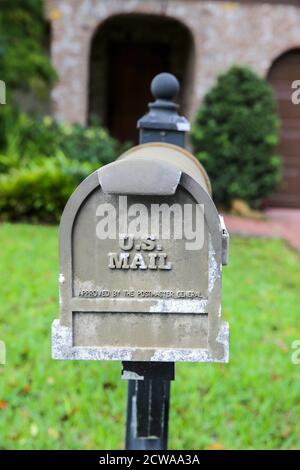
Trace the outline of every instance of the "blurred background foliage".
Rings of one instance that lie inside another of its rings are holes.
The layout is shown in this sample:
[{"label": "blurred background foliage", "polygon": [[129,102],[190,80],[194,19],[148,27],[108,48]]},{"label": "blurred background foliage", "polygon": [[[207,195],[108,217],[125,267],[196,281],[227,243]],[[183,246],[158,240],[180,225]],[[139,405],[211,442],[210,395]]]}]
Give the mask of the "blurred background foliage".
[{"label": "blurred background foliage", "polygon": [[[49,91],[57,76],[50,62],[45,44],[47,39],[47,24],[43,16],[43,0],[5,0],[1,2],[0,19],[0,78],[4,80],[8,91],[7,104],[0,107],[0,219],[5,220],[22,220],[38,222],[57,222],[69,196],[82,179],[99,167],[114,160],[128,145],[121,145],[102,128],[99,122],[93,122],[88,128],[75,124],[57,123],[51,117],[25,113],[20,108],[20,92],[30,94],[40,101],[49,99]],[[266,81],[247,68],[235,66],[220,76],[217,82],[207,94],[195,118],[192,135],[192,142],[195,154],[203,164],[212,182],[214,200],[218,204],[228,208],[234,199],[242,199],[253,207],[259,207],[262,201],[275,190],[280,180],[280,157],[275,154],[279,138],[279,124],[274,96],[271,88]]]},{"label": "blurred background foliage", "polygon": [[47,24],[44,19],[43,10],[43,0],[2,0],[0,11],[0,79],[5,81],[7,94],[6,105],[0,107],[0,150],[5,150],[7,143],[7,123],[13,121],[18,112],[18,100],[16,96],[16,91],[31,94],[41,100],[47,100],[50,88],[56,79],[56,74],[51,64],[46,52]]},{"label": "blurred background foliage", "polygon": [[47,55],[46,48],[47,26],[44,17],[42,0],[5,0],[1,2],[0,17],[0,78],[5,81],[7,92],[7,104],[0,107],[0,211],[2,220],[25,220],[37,222],[57,222],[69,197],[77,185],[88,175],[103,164],[113,161],[123,149],[98,123],[93,123],[88,129],[78,125],[57,123],[49,116],[41,117],[35,114],[26,114],[20,110],[18,97],[20,92],[29,94],[39,101],[48,101],[51,87],[57,77]]},{"label": "blurred background foliage", "polygon": [[48,96],[49,87],[53,82],[56,76],[55,72],[47,56],[45,44],[46,39],[47,25],[44,19],[43,0],[1,0],[0,19],[0,77],[5,80],[8,90],[12,90],[21,89],[25,91],[32,91],[40,97],[44,98]]},{"label": "blurred background foliage", "polygon": [[59,221],[63,209],[68,199],[78,184],[86,177],[102,165],[112,161],[125,149],[117,141],[108,135],[107,131],[96,124],[87,128],[74,124],[57,123],[51,117],[46,116],[42,119],[35,119],[21,112],[13,123],[7,122],[7,144],[6,151],[0,154],[0,211],[2,220],[25,220],[35,222],[41,222],[54,223]]},{"label": "blurred background foliage", "polygon": [[204,166],[212,181],[214,202],[230,207],[231,202],[235,199],[241,199],[247,202],[251,207],[259,207],[260,203],[276,189],[280,181],[281,158],[275,153],[279,140],[279,122],[275,98],[272,88],[266,81],[248,68],[239,66],[234,66],[218,77],[217,82],[205,96],[203,104],[196,116],[192,133],[192,141],[195,153]]}]

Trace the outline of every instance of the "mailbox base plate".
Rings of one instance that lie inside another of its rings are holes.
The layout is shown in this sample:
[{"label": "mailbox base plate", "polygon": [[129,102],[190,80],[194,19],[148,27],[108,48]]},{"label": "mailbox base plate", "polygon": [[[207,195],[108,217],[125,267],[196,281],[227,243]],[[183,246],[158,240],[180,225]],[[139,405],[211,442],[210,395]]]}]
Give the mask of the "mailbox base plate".
[{"label": "mailbox base plate", "polygon": [[52,322],[52,358],[62,360],[106,360],[129,361],[166,362],[220,362],[225,363],[229,361],[229,327],[227,322],[222,321],[217,338],[217,342],[223,345],[224,354],[220,357],[214,357],[209,349],[201,348],[181,349],[155,348],[117,347],[103,347],[81,346],[73,346],[73,332],[71,327],[61,325],[59,320],[57,319]]}]

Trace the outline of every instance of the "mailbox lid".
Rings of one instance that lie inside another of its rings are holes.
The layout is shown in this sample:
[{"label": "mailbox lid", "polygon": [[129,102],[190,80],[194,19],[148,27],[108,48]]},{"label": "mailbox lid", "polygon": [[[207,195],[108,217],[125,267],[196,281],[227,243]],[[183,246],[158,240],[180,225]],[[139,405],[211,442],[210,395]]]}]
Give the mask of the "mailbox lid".
[{"label": "mailbox lid", "polygon": [[158,161],[154,164],[150,158],[146,157],[125,159],[117,161],[103,167],[98,170],[98,176],[100,185],[104,193],[112,194],[137,195],[152,195],[161,196],[172,195],[176,192],[182,173],[177,167],[164,161]]},{"label": "mailbox lid", "polygon": [[211,196],[211,187],[209,178],[203,167],[197,159],[190,153],[186,150],[175,145],[157,142],[135,146],[121,155],[117,161],[103,167],[98,171],[100,183],[104,191],[109,193],[132,194],[174,194],[180,179],[182,173],[188,174]]}]

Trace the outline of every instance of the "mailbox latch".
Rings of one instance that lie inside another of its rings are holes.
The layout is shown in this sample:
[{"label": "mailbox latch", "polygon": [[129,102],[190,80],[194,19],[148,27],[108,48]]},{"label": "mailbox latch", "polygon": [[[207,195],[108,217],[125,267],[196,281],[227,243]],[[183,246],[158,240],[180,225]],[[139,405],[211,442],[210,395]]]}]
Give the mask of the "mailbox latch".
[{"label": "mailbox latch", "polygon": [[226,228],[223,216],[219,215],[221,228],[222,236],[222,265],[227,265],[228,263],[229,242],[229,234]]}]

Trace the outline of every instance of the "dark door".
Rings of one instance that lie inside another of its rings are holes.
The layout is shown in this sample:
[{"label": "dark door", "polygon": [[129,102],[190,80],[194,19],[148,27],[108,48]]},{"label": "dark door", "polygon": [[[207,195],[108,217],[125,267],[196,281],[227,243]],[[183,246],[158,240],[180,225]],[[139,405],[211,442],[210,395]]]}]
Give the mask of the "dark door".
[{"label": "dark door", "polygon": [[293,81],[300,79],[300,51],[290,51],[277,60],[271,68],[268,79],[270,83],[273,87],[278,101],[279,113],[282,125],[281,130],[281,139],[278,152],[283,158],[283,177],[281,187],[268,201],[268,205],[296,208],[300,208],[300,104],[293,104],[291,97],[293,90],[291,86]]},{"label": "dark door", "polygon": [[107,127],[112,135],[122,141],[130,140],[134,143],[138,143],[138,132],[136,128],[136,121],[147,112],[147,103],[154,100],[150,92],[150,83],[154,76],[158,73],[166,71],[170,71],[170,62],[169,64],[170,51],[169,47],[161,44],[137,44],[130,42],[126,42],[110,44],[108,52],[109,63],[108,78],[107,122]]}]

